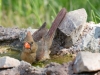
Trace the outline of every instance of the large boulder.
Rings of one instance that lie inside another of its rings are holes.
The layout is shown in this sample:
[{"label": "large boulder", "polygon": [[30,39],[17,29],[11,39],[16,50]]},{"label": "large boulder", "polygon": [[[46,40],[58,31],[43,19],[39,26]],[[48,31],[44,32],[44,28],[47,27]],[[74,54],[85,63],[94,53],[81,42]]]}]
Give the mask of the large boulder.
[{"label": "large boulder", "polygon": [[86,25],[87,15],[86,11],[84,10],[86,9],[81,8],[83,9],[79,9],[77,10],[71,11],[68,13],[67,13],[65,17],[61,23],[58,28],[62,33],[63,31],[63,35],[64,34],[68,37],[64,40],[66,41],[65,44],[66,42],[65,46],[66,48],[70,47],[74,44],[75,44],[83,30],[85,25]]},{"label": "large boulder", "polygon": [[79,53],[78,53],[75,60],[73,65],[74,73],[88,72],[94,72],[100,70],[100,53],[96,53],[86,52],[81,52]]},{"label": "large boulder", "polygon": [[[70,54],[68,53],[74,54],[72,53],[76,54],[80,51],[87,51],[100,53],[100,23],[96,24],[92,22],[88,22],[90,23],[86,23],[86,26],[83,31],[78,40],[74,45],[69,48],[65,49],[61,49],[58,51],[58,49],[56,49],[53,51],[51,52],[54,52],[59,51],[57,52],[62,55],[65,54]],[[59,47],[58,45],[57,47]]]},{"label": "large boulder", "polygon": [[79,9],[77,10],[71,11],[67,13],[57,29],[55,34],[51,48],[51,54],[57,54],[57,52],[58,52],[63,48],[69,48],[73,46],[78,40],[80,37],[80,33],[81,35],[86,25],[87,15],[86,11],[84,10],[86,9]]}]

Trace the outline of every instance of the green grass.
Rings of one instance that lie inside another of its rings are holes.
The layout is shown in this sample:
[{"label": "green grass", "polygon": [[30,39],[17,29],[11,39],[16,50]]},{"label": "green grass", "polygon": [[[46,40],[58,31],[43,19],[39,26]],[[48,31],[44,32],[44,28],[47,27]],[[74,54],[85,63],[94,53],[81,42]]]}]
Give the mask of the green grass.
[{"label": "green grass", "polygon": [[[1,19],[1,0],[0,1],[0,21]],[[1,20],[0,22],[1,24]]]},{"label": "green grass", "polygon": [[97,10],[95,6],[94,8],[94,5],[88,0],[87,0],[92,9],[91,12],[91,17],[92,21],[95,21],[93,22],[98,23],[100,20],[100,11]]},{"label": "green grass", "polygon": [[0,0],[0,25],[7,27],[11,27],[16,26],[22,28],[32,27],[33,28],[39,28],[41,26],[43,22],[47,22],[47,27],[49,28],[51,25],[57,14],[61,9],[62,8],[64,7],[68,10],[66,11],[70,11],[81,8],[85,8],[87,12],[88,16],[88,21],[94,21],[96,23],[100,22],[100,0],[83,0],[85,1],[81,0]]}]

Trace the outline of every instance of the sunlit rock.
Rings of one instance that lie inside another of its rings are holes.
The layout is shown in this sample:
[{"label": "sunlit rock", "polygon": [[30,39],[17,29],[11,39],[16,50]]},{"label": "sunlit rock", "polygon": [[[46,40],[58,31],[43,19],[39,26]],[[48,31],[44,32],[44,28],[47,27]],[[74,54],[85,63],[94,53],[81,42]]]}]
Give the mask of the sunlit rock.
[{"label": "sunlit rock", "polygon": [[92,72],[100,70],[100,53],[96,53],[86,52],[79,52],[81,53],[77,53],[79,54],[77,55],[75,60],[74,63],[73,67],[74,71],[74,73],[88,72]]},{"label": "sunlit rock", "polygon": [[87,27],[83,30],[82,34],[79,39],[74,45],[74,46],[70,48],[73,49],[75,51],[79,50],[84,51],[98,52],[99,54],[100,50],[100,22],[99,24],[91,23],[87,23]]},{"label": "sunlit rock", "polygon": [[5,68],[9,68],[16,67],[19,65],[20,65],[20,61],[16,59],[6,56],[2,57],[0,59],[0,67],[1,69]]},{"label": "sunlit rock", "polygon": [[64,33],[67,37],[65,40],[65,44],[66,42],[65,47],[68,47],[66,48],[73,46],[71,45],[75,44],[83,30],[85,25],[87,24],[85,24],[87,19],[87,14],[85,10],[86,9],[79,9],[77,10],[71,11],[68,13],[67,13],[65,17],[61,23],[59,27],[59,29],[62,33],[63,31],[63,35]]}]

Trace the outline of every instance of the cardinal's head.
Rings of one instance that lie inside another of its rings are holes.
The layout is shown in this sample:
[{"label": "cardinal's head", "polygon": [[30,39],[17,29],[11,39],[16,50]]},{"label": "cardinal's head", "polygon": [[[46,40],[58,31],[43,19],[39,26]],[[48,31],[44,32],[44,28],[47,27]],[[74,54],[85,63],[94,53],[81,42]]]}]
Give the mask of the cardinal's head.
[{"label": "cardinal's head", "polygon": [[28,31],[26,36],[24,40],[23,49],[23,51],[28,53],[32,52],[32,49],[34,45],[34,41],[32,36],[30,32],[31,31]]}]

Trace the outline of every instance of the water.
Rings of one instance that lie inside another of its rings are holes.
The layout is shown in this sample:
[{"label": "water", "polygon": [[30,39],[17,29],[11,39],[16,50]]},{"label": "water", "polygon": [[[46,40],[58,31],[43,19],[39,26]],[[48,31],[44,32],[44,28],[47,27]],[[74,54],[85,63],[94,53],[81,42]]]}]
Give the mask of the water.
[{"label": "water", "polygon": [[5,56],[9,56],[17,59],[20,60],[20,56],[21,52],[19,51],[12,50],[10,47],[6,46],[0,46],[0,51],[4,52],[2,53],[0,53],[0,57]]},{"label": "water", "polygon": [[33,64],[33,66],[37,66],[44,67],[51,62],[55,62],[60,64],[69,62],[70,61],[73,59],[71,55],[58,56],[54,55],[55,56],[51,56],[51,59],[43,61],[44,62],[38,62]]},{"label": "water", "polygon": [[[34,66],[38,66],[43,67],[51,62],[53,62],[60,63],[60,64],[68,62],[72,60],[73,59],[71,55],[67,55],[61,56],[53,55],[55,56],[51,56],[51,59],[43,61],[44,62],[38,62],[31,64]],[[12,50],[11,48],[4,46],[6,47],[0,47],[0,51],[4,50],[4,51],[1,55],[0,53],[0,57],[5,56],[9,56],[15,58],[19,60],[21,60],[20,57],[21,52],[20,51]]]}]

